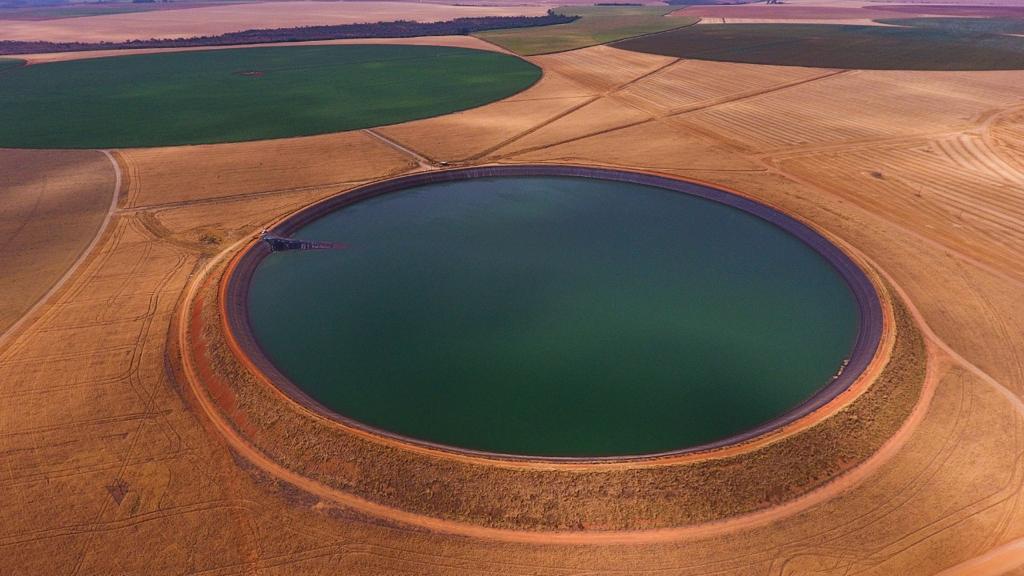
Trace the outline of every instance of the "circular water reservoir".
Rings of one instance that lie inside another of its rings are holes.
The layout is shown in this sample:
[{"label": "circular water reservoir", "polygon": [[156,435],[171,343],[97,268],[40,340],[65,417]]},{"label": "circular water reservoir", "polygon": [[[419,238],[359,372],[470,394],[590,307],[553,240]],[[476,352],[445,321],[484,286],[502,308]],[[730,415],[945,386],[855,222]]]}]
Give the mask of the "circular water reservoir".
[{"label": "circular water reservoir", "polygon": [[800,415],[834,397],[838,380],[851,381],[851,359],[859,370],[878,344],[863,311],[877,315],[877,299],[864,275],[837,248],[800,223],[750,200],[693,184],[639,175],[596,177],[560,175],[434,176],[411,185],[389,186],[339,203],[286,231],[293,238],[345,244],[342,249],[266,251],[255,259],[244,292],[247,325],[260,355],[303,401],[352,424],[425,443],[500,454],[584,458],[655,454],[718,445],[746,438]]}]

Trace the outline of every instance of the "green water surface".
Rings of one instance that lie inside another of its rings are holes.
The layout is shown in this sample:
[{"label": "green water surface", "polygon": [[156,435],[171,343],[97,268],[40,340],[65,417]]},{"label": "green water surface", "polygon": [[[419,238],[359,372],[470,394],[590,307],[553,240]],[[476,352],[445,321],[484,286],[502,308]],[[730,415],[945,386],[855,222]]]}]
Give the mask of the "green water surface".
[{"label": "green water surface", "polygon": [[310,396],[338,413],[374,427],[423,440],[484,451],[550,456],[603,456],[654,453],[698,445],[743,432],[783,414],[827,384],[853,346],[858,326],[857,307],[848,286],[822,256],[782,229],[732,207],[657,187],[574,177],[496,177],[427,185],[369,199],[324,216],[295,233],[295,237],[347,243],[345,250],[272,253],[257,267],[250,290],[250,320],[258,341],[274,364]]}]

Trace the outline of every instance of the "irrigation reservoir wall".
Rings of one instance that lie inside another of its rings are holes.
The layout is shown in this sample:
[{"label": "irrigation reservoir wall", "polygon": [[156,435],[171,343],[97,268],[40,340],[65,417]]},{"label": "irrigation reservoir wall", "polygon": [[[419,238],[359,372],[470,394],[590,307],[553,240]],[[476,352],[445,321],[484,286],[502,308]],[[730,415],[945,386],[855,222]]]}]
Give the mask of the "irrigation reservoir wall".
[{"label": "irrigation reservoir wall", "polygon": [[659,454],[601,458],[546,458],[477,452],[405,438],[355,422],[320,405],[284,377],[262,353],[248,325],[246,296],[252,273],[270,249],[256,240],[208,277],[184,316],[189,323],[182,349],[200,369],[199,391],[240,436],[273,461],[330,489],[402,511],[458,523],[513,530],[552,531],[579,530],[645,530],[675,527],[722,519],[763,509],[809,492],[865,461],[898,429],[919,398],[925,372],[925,345],[907,313],[870,269],[809,225],[740,194],[648,173],[575,166],[525,165],[470,168],[422,173],[374,183],[321,201],[280,221],[269,232],[283,237],[325,214],[369,197],[428,183],[492,176],[576,176],[657,186],[727,204],[782,227],[823,255],[848,283],[861,313],[858,335],[848,364],[841,374],[804,403],[769,423],[714,443]]}]

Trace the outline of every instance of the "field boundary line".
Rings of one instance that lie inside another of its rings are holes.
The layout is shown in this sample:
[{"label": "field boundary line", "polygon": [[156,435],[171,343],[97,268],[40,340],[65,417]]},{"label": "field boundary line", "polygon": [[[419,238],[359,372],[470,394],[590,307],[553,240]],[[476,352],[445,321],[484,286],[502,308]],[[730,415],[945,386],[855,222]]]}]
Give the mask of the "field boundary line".
[{"label": "field boundary line", "polygon": [[65,272],[50,288],[47,292],[40,297],[30,309],[23,314],[21,318],[0,335],[0,350],[34,319],[44,304],[51,300],[55,294],[61,290],[92,253],[103,237],[113,216],[117,210],[117,204],[122,183],[122,173],[118,162],[108,150],[97,150],[108,158],[113,167],[115,179],[114,185],[111,195],[111,201],[104,218],[89,244],[82,250],[77,258]]},{"label": "field boundary line", "polygon": [[398,142],[398,141],[377,132],[374,128],[365,128],[363,132],[391,148],[399,152],[408,156],[419,165],[420,169],[428,170],[439,167],[440,163]]},{"label": "field boundary line", "polygon": [[[649,118],[622,125],[609,128],[559,141],[518,150],[508,154],[495,156],[498,160],[515,158],[522,155],[595,137],[630,128],[647,123],[665,120],[672,120],[692,112],[704,110],[718,106],[757,97],[777,91],[851,72],[850,70],[833,70],[822,75],[773,86],[755,93],[743,93],[720,99],[691,108],[669,112],[662,115],[653,115]],[[687,61],[686,59],[677,59],[676,61],[651,73],[652,74],[672,65]],[[618,100],[615,94],[619,89],[614,89],[604,96]],[[622,86],[633,84],[639,77]],[[722,140],[718,134],[711,134],[717,139]],[[736,148],[734,143],[722,141]]]},{"label": "field boundary line", "polygon": [[558,121],[583,108],[601,99],[602,95],[590,96],[586,101],[585,101],[560,112],[534,126],[482,151],[469,156],[462,160],[464,162],[474,162],[494,153],[503,148]]},{"label": "field boundary line", "polygon": [[[596,42],[577,47],[530,54],[520,54],[503,47],[502,48],[521,57],[545,56],[566,53],[593,47],[598,46],[606,46],[615,48],[614,44],[620,42],[674,31],[697,25],[701,22],[701,17],[694,17],[695,21],[690,23],[667,29],[654,32],[649,32],[602,42]],[[665,18],[682,9],[677,9],[665,13],[660,17]],[[490,41],[484,40],[486,42],[501,47],[501,46]],[[633,52],[637,52],[620,48],[615,49]],[[474,35],[472,36],[482,40],[484,39]]]},{"label": "field boundary line", "polygon": [[[471,162],[493,155],[512,144],[549,126],[562,119],[580,110],[605,98],[611,98],[635,109],[649,117],[639,122],[645,122],[654,119],[650,112],[639,108],[615,98],[615,94],[637,82],[659,73],[684,60],[677,58],[672,61],[658,67],[591,97],[586,101],[572,107],[546,120],[487,149],[465,159]],[[504,157],[498,153],[497,158]],[[623,127],[618,125],[615,129]],[[563,74],[566,78],[573,79]]]},{"label": "field boundary line", "polygon": [[772,86],[768,88],[751,93],[740,94],[735,97],[726,99],[719,101],[715,101],[694,107],[668,113],[666,117],[673,118],[685,115],[690,113],[704,110],[721,105],[734,103],[799,86],[820,80],[823,80],[857,71],[855,70],[837,70],[833,69],[823,74],[809,78],[801,79]]}]

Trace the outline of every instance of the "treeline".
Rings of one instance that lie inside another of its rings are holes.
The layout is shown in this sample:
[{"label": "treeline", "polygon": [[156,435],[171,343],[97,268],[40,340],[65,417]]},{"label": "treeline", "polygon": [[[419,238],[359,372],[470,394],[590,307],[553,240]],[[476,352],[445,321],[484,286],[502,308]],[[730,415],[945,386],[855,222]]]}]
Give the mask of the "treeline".
[{"label": "treeline", "polygon": [[121,49],[211,46],[367,38],[395,38],[449,35],[465,35],[486,30],[540,26],[568,23],[576,20],[579,16],[565,16],[549,10],[546,16],[504,16],[459,18],[447,21],[424,23],[412,21],[398,21],[371,23],[267,29],[256,29],[211,36],[165,39],[134,40],[118,42],[97,42],[0,41],[0,55]]}]

